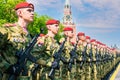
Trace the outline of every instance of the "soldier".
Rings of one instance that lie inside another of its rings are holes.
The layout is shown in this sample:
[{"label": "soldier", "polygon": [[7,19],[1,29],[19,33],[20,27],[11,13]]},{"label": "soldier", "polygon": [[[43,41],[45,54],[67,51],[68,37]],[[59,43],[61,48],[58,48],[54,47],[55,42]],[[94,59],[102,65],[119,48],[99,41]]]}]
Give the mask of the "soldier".
[{"label": "soldier", "polygon": [[85,74],[85,78],[87,78],[84,80],[92,80],[91,76],[92,72],[92,68],[91,70],[92,64],[91,65],[92,61],[92,58],[91,60],[92,56],[91,47],[90,41],[90,37],[89,36],[85,36],[86,38],[87,51],[85,52],[87,53],[86,56],[86,65],[85,72],[86,70]]},{"label": "soldier", "polygon": [[[51,19],[46,22],[46,26],[48,30],[48,33],[44,36],[44,40],[38,40],[38,43],[42,43],[41,48],[43,49],[42,52],[40,48],[39,53],[40,51],[39,55],[37,63],[38,61],[39,65],[40,63],[42,67],[41,71],[42,70],[38,80],[40,79],[41,80],[49,80],[48,75],[50,71],[52,64],[52,63],[54,59],[53,58],[53,54],[58,51],[59,46],[54,38],[55,36],[58,32],[59,28],[59,24],[60,22],[59,21],[54,19]],[[60,78],[59,73],[59,72],[58,70],[55,74],[55,79],[59,79]]]},{"label": "soldier", "polygon": [[77,71],[78,79],[79,80],[80,79],[81,80],[85,80],[85,69],[86,59],[85,61],[86,57],[86,49],[85,51],[86,46],[86,42],[85,39],[86,41],[85,33],[81,32],[80,32],[77,34],[78,38],[78,45],[77,52],[78,56],[77,65],[77,69],[78,73]]},{"label": "soldier", "polygon": [[[73,47],[73,43],[71,39],[72,39],[73,35],[73,29],[70,27],[66,27],[63,29],[64,33],[64,34],[66,38],[67,39],[64,46],[62,57],[66,59],[64,60],[68,63],[69,63],[70,57],[70,51],[71,51]],[[74,72],[72,68],[71,74],[68,70],[68,64],[63,64],[62,67],[62,79],[64,80],[68,80],[72,79],[73,80],[75,75],[75,70]],[[61,44],[65,39],[65,38],[61,38],[60,41]],[[74,74],[73,75],[73,73],[74,73]]]},{"label": "soldier", "polygon": [[102,73],[101,68],[101,63],[100,62],[101,56],[99,55],[101,55],[100,51],[101,53],[100,48],[101,50],[100,43],[99,41],[96,41],[96,64],[97,72],[97,76],[98,80],[102,79],[101,78],[101,71]]},{"label": "soldier", "polygon": [[97,65],[96,60],[96,47],[97,49],[96,45],[96,41],[97,40],[93,39],[89,42],[91,42],[92,52],[92,61],[93,59],[92,64],[93,65],[92,70],[93,74],[92,75],[93,80],[97,80],[98,79],[97,76],[97,72],[96,63]]},{"label": "soldier", "polygon": [[100,72],[101,80],[104,76],[104,63],[105,65],[104,60],[104,47],[103,46],[104,44],[100,42],[99,45],[100,43],[100,64],[101,62],[100,69],[101,69]]},{"label": "soldier", "polygon": [[[6,41],[7,41],[11,43],[11,45],[6,45],[5,41],[4,41],[3,45],[4,44],[5,47],[5,44],[7,49],[3,50],[1,50],[3,48],[0,48],[1,58],[0,65],[0,71],[2,71],[3,75],[3,80],[7,80],[10,74],[14,74],[18,71],[16,71],[16,66],[15,68],[14,63],[16,63],[17,59],[15,55],[16,52],[21,49],[24,49],[26,44],[28,43],[30,39],[29,38],[29,34],[27,29],[27,25],[31,22],[33,22],[34,12],[34,5],[30,3],[26,2],[21,2],[23,3],[20,3],[15,6],[15,10],[18,17],[18,21],[16,23],[9,25],[0,27],[0,31],[3,36],[5,36],[7,33],[8,35],[6,39],[9,39],[7,40]],[[27,76],[27,73],[25,76],[21,76],[16,79],[20,79],[18,80],[24,79],[29,80],[29,76]],[[4,39],[6,38],[4,38],[0,38],[1,40]],[[2,47],[1,45],[0,47]]]}]

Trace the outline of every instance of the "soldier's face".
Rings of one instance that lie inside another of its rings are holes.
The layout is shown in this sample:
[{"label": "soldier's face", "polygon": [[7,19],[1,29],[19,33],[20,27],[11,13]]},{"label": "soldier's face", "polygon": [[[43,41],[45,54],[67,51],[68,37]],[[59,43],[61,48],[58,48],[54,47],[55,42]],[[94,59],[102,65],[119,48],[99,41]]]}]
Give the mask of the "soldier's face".
[{"label": "soldier's face", "polygon": [[92,42],[93,45],[96,45],[96,42]]},{"label": "soldier's face", "polygon": [[80,40],[84,41],[86,39],[85,36],[78,36]]},{"label": "soldier's face", "polygon": [[90,43],[90,39],[86,39],[86,42],[89,43]]},{"label": "soldier's face", "polygon": [[69,37],[72,38],[73,36],[73,31],[64,31],[64,34]]},{"label": "soldier's face", "polygon": [[28,22],[32,22],[34,18],[34,10],[31,8],[23,8],[21,9],[20,10],[20,16],[24,21]]},{"label": "soldier's face", "polygon": [[49,26],[49,30],[50,30],[55,34],[57,34],[59,29],[59,25],[57,24],[53,24]]}]

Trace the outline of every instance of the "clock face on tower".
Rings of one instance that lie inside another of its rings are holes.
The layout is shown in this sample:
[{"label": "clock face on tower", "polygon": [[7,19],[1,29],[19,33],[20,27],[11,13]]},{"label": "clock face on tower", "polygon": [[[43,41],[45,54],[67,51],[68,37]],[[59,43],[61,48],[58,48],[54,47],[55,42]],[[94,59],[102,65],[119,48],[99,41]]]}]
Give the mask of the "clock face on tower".
[{"label": "clock face on tower", "polygon": [[66,15],[66,20],[70,20],[70,15]]}]

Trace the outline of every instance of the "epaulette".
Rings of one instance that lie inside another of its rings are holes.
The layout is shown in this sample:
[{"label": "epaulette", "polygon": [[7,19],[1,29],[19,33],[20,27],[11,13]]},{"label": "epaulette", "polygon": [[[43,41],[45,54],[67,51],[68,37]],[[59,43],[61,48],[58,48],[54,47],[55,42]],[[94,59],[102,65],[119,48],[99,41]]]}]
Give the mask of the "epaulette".
[{"label": "epaulette", "polygon": [[5,27],[13,27],[17,25],[14,23],[6,23],[2,25]]}]

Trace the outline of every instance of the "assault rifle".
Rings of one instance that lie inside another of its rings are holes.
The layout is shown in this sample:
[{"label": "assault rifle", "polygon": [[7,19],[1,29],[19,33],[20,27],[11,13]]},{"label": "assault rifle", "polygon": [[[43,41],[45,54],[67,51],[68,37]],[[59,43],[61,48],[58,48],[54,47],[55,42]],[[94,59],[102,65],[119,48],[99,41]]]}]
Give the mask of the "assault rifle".
[{"label": "assault rifle", "polygon": [[60,65],[59,64],[61,59],[62,62],[63,58],[61,55],[64,47],[64,45],[66,41],[66,37],[65,40],[61,45],[58,51],[59,52],[54,53],[53,57],[54,59],[54,60],[52,64],[51,69],[48,76],[51,80],[54,80],[55,70],[60,68]]},{"label": "assault rifle", "polygon": [[27,45],[25,49],[20,51],[21,52],[16,53],[16,54],[18,58],[17,62],[9,68],[15,69],[15,70],[14,74],[13,72],[11,73],[8,68],[8,72],[9,70],[8,74],[10,72],[11,75],[10,75],[8,80],[15,80],[16,76],[18,76],[22,73],[23,76],[26,76],[28,71],[27,70],[26,66],[27,60],[29,60],[34,63],[36,63],[36,58],[31,55],[30,53],[37,41],[37,39],[39,36],[39,34],[37,34],[37,36],[36,34],[28,45]]},{"label": "assault rifle", "polygon": [[70,53],[70,57],[68,67],[68,69],[71,73],[72,65],[73,63],[74,65],[74,59],[78,58],[77,57],[76,51],[78,43],[78,40],[76,44],[74,47],[75,48],[71,50]]}]

